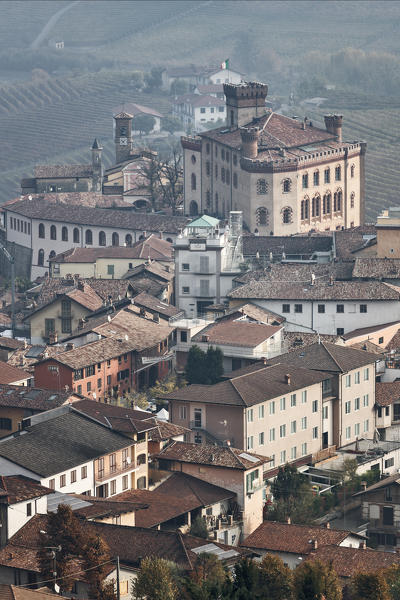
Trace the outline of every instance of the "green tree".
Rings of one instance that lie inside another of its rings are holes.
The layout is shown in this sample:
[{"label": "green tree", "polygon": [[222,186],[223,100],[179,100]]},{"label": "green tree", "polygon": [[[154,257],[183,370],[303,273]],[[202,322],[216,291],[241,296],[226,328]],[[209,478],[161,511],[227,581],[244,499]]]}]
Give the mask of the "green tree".
[{"label": "green tree", "polygon": [[181,131],[183,130],[183,126],[180,120],[175,117],[171,116],[165,116],[161,121],[161,129],[166,131],[172,134],[176,131]]},{"label": "green tree", "polygon": [[171,564],[167,560],[154,557],[145,557],[142,561],[137,580],[132,583],[132,597],[137,600],[176,600],[178,597],[178,588],[175,579],[174,571]]},{"label": "green tree", "polygon": [[190,89],[189,83],[184,80],[178,79],[176,79],[171,83],[170,90],[170,94],[174,96],[179,96],[187,93]]},{"label": "green tree", "polygon": [[159,90],[162,86],[162,73],[164,69],[159,67],[156,67],[151,69],[150,73],[146,73],[144,76],[145,86],[144,92],[153,92]]},{"label": "green tree", "polygon": [[148,114],[141,113],[135,116],[133,120],[133,129],[140,132],[140,136],[148,134],[154,129],[156,122],[154,117]]},{"label": "green tree", "polygon": [[191,525],[190,530],[190,534],[196,537],[198,537],[206,539],[208,538],[208,532],[205,520],[199,515],[194,520]]},{"label": "green tree", "polygon": [[89,587],[89,598],[92,600],[104,600],[107,595],[108,599],[115,599],[114,588],[109,585],[104,586],[104,580],[108,570],[111,561],[108,544],[98,535],[86,537],[86,542],[82,550],[82,555],[85,573],[85,579]]},{"label": "green tree", "polygon": [[236,600],[253,600],[257,597],[257,600],[262,600],[263,597],[259,586],[260,576],[260,569],[258,564],[252,559],[245,557],[235,564],[234,570],[233,589],[233,598]]},{"label": "green tree", "polygon": [[303,563],[294,571],[293,578],[293,589],[296,600],[342,600],[342,591],[337,576],[332,567],[317,560],[316,561]]},{"label": "green tree", "polygon": [[206,364],[206,371],[208,375],[209,382],[212,384],[217,383],[221,378],[223,374],[223,354],[220,348],[209,347],[207,351],[205,360]]},{"label": "green tree", "polygon": [[227,571],[215,555],[205,553],[201,553],[197,558],[194,568],[189,577],[183,578],[181,591],[183,600],[220,600],[225,599],[227,600],[232,598],[232,585]]},{"label": "green tree", "polygon": [[281,558],[270,554],[266,554],[261,562],[259,574],[260,583],[260,587],[265,593],[265,600],[288,600],[291,596],[292,584],[292,573],[289,567],[285,566]]},{"label": "green tree", "polygon": [[390,600],[389,586],[385,577],[384,572],[378,572],[374,573],[359,573],[355,575],[352,581],[353,596],[353,600]]},{"label": "green tree", "polygon": [[193,345],[189,351],[185,369],[185,378],[188,384],[192,384],[205,383],[206,376],[205,369],[205,354],[197,345]]},{"label": "green tree", "polygon": [[270,488],[274,498],[274,504],[268,509],[267,518],[271,520],[285,521],[289,518],[296,523],[308,523],[320,513],[321,505],[320,497],[314,497],[311,485],[307,477],[297,471],[295,466],[287,464],[283,467],[280,467],[276,479]]}]

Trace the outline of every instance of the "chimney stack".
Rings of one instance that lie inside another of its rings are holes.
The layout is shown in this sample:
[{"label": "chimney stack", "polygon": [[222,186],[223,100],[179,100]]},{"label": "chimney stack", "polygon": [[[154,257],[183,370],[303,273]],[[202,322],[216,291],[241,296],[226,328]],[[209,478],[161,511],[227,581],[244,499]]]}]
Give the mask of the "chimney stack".
[{"label": "chimney stack", "polygon": [[362,491],[365,491],[367,488],[367,482],[365,481],[361,481]]},{"label": "chimney stack", "polygon": [[241,152],[241,157],[253,159],[257,158],[258,152],[258,142],[260,133],[260,129],[257,127],[241,127],[240,129],[241,143],[242,141]]},{"label": "chimney stack", "polygon": [[342,142],[342,127],[343,115],[330,114],[332,115],[325,115],[324,118],[326,130],[333,135],[337,136],[339,142]]},{"label": "chimney stack", "polygon": [[286,519],[286,523],[289,524],[291,524],[291,518],[289,515]]},{"label": "chimney stack", "polygon": [[313,550],[317,550],[318,546],[318,543],[316,539],[315,539],[311,540],[312,545],[313,549]]},{"label": "chimney stack", "polygon": [[325,526],[327,528],[325,529],[330,529],[330,522],[328,521]]},{"label": "chimney stack", "polygon": [[285,377],[285,383],[288,385],[290,385],[291,381],[291,377],[290,374],[286,374]]}]

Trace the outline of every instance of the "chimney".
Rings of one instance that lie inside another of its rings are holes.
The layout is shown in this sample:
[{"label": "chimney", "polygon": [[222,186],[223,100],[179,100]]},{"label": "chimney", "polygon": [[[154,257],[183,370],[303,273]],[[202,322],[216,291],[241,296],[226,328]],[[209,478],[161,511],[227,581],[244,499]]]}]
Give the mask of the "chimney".
[{"label": "chimney", "polygon": [[367,549],[366,542],[364,539],[361,543],[360,541],[359,547],[360,549],[364,549],[365,551],[366,547]]},{"label": "chimney", "polygon": [[367,488],[367,482],[365,481],[361,481],[362,491],[365,491]]},{"label": "chimney", "polygon": [[318,546],[318,543],[316,539],[312,539],[314,540],[311,540],[313,550],[317,550]]},{"label": "chimney", "polygon": [[328,521],[325,525],[326,529],[330,529],[330,522]]},{"label": "chimney", "polygon": [[285,383],[288,385],[290,385],[291,381],[291,377],[290,374],[285,374]]},{"label": "chimney", "polygon": [[326,130],[333,135],[337,136],[338,140],[336,141],[342,142],[342,127],[343,115],[330,114],[332,115],[325,115],[324,118]]},{"label": "chimney", "polygon": [[74,343],[68,342],[70,343],[67,343],[65,347],[65,351],[69,351],[74,349]]},{"label": "chimney", "polygon": [[268,364],[267,363],[267,359],[266,357],[262,357],[261,360],[264,365]]},{"label": "chimney", "polygon": [[84,291],[84,282],[82,280],[78,280],[77,283],[77,289],[81,291]]},{"label": "chimney", "polygon": [[208,342],[209,340],[209,335],[202,335],[202,342]]},{"label": "chimney", "polygon": [[241,142],[242,142],[241,149],[241,157],[253,159],[257,158],[258,150],[258,143],[260,132],[259,127],[250,127],[246,128],[241,126],[240,130]]},{"label": "chimney", "polygon": [[289,515],[286,519],[286,523],[290,525],[291,523],[291,518]]}]

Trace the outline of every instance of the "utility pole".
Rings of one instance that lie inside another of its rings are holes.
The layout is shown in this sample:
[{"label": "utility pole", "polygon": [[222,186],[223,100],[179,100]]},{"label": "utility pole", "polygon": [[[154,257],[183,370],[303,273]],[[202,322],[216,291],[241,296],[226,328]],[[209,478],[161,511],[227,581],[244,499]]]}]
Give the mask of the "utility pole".
[{"label": "utility pole", "polygon": [[11,268],[11,284],[12,302],[11,309],[12,307],[11,317],[11,321],[12,337],[15,338],[15,331],[16,327],[15,322],[15,260],[6,247],[0,242],[0,250],[3,254],[10,264]]},{"label": "utility pole", "polygon": [[116,559],[116,564],[117,588],[117,600],[120,600],[120,567],[119,556],[117,556]]}]

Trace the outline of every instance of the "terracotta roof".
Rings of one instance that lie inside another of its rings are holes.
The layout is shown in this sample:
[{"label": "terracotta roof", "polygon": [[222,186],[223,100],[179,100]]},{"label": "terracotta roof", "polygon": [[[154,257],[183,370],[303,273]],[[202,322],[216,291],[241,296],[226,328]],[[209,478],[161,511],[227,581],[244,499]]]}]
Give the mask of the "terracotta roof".
[{"label": "terracotta roof", "polygon": [[0,476],[0,492],[2,496],[6,496],[8,504],[13,504],[27,500],[44,496],[52,493],[55,491],[41,485],[36,481],[22,475],[10,475],[6,476]]},{"label": "terracotta roof", "polygon": [[92,165],[41,165],[35,166],[34,171],[34,178],[53,178],[76,177],[93,177],[93,169]]},{"label": "terracotta roof", "polygon": [[[100,279],[90,278],[86,279],[52,278],[46,278],[37,288],[35,292],[37,295],[37,305],[40,307],[50,302],[60,295],[70,293],[81,284],[82,284],[91,304],[98,304],[99,297],[102,301],[117,300],[119,296],[124,297],[127,295],[130,288],[129,282],[121,279]],[[82,296],[75,295],[73,298],[78,298],[82,301]],[[93,294],[97,294],[97,299]]]},{"label": "terracotta roof", "polygon": [[286,552],[300,554],[309,554],[313,549],[312,540],[317,541],[318,547],[328,545],[338,545],[342,542],[350,535],[357,535],[345,530],[340,530],[317,526],[290,524],[271,521],[264,521],[261,525],[246,538],[241,544],[246,547],[281,552]]},{"label": "terracotta roof", "polygon": [[374,363],[379,359],[378,355],[354,348],[326,342],[321,342],[297,349],[269,360],[269,364],[281,363],[290,365],[297,368],[301,367],[329,372],[340,372],[345,373],[351,370]]},{"label": "terracotta roof", "polygon": [[158,419],[154,419],[156,426],[149,434],[149,440],[153,441],[158,442],[169,440],[173,438],[190,432],[190,429],[179,425]]},{"label": "terracotta roof", "polygon": [[[120,116],[122,112],[128,113],[134,117],[140,114],[146,114],[157,117],[163,118],[163,115],[154,109],[150,107],[145,106],[138,104],[128,102],[118,106],[113,109],[113,113]],[[133,129],[135,128],[133,124]]]},{"label": "terracotta roof", "polygon": [[181,314],[183,315],[183,310],[176,307],[175,306],[162,301],[152,295],[145,292],[142,292],[133,298],[135,305],[150,310],[151,312],[161,314],[159,315],[169,318]]},{"label": "terracotta roof", "polygon": [[84,517],[89,520],[99,518],[104,518],[108,516],[115,516],[138,511],[142,509],[147,509],[148,506],[146,502],[138,501],[123,501],[114,496],[111,498],[101,498],[90,496],[75,494],[70,494],[74,497],[82,500],[92,505],[76,508],[72,507],[76,515]]},{"label": "terracotta roof", "polygon": [[341,342],[342,338],[341,336],[324,334],[312,333],[297,331],[290,331],[284,330],[283,334],[284,340],[287,344],[287,348],[288,352],[296,350],[300,347],[307,346],[317,343],[320,341],[325,342],[330,342],[334,344],[337,344]]},{"label": "terracotta roof", "polygon": [[294,255],[299,256],[311,257],[315,252],[331,252],[333,245],[333,239],[331,235],[319,236],[263,236],[243,235],[243,254],[245,257],[250,256],[255,256],[258,251],[260,256],[266,256],[269,258],[270,251],[275,255],[280,255],[284,252],[287,258]]},{"label": "terracotta roof", "polygon": [[25,342],[14,338],[10,338],[2,336],[0,336],[0,348],[4,348],[12,350],[17,349],[24,347],[25,347]]},{"label": "terracotta roof", "polygon": [[282,327],[244,321],[222,320],[211,324],[203,329],[192,338],[192,342],[205,342],[211,344],[246,347],[253,348],[261,344],[276,334]]},{"label": "terracotta roof", "polygon": [[359,328],[347,333],[342,335],[344,340],[349,340],[353,338],[365,335],[379,331],[391,327],[397,323],[398,323],[400,327],[400,321],[391,322],[378,325],[368,326],[370,327]]},{"label": "terracotta roof", "polygon": [[252,281],[234,289],[228,293],[228,297],[233,298],[285,300],[296,300],[300,301],[323,300],[345,301],[350,300],[394,300],[398,301],[400,298],[400,288],[386,283],[375,281],[335,281],[331,284],[316,280],[313,286],[311,283],[283,282],[276,281],[271,286],[271,280],[267,278],[256,281]]},{"label": "terracotta roof", "polygon": [[[157,456],[159,459],[184,462],[207,465],[207,466],[231,468],[245,470],[270,462],[270,458],[253,453],[230,447],[225,447],[203,444],[188,443],[173,441],[170,445],[166,446]],[[246,458],[248,456],[254,457],[254,461]]]},{"label": "terracotta roof", "polygon": [[86,344],[58,354],[52,357],[42,359],[39,363],[51,362],[56,361],[61,364],[65,365],[75,370],[81,368],[108,360],[129,352],[135,349],[135,342],[123,341],[110,337]]},{"label": "terracotta roof", "polygon": [[339,546],[324,546],[314,551],[306,560],[318,560],[327,564],[331,564],[339,577],[344,578],[348,578],[352,577],[357,573],[370,573],[378,570],[387,568],[394,564],[400,564],[400,556],[396,553],[378,551],[370,549],[361,549]]},{"label": "terracotta roof", "polygon": [[5,208],[29,218],[91,226],[113,227],[124,229],[153,232],[178,233],[190,220],[189,218],[148,213],[136,213],[131,210],[124,210],[96,208],[78,205],[72,212],[69,205],[59,202],[50,202],[46,199],[40,199],[34,200],[24,199]]},{"label": "terracotta roof", "polygon": [[310,284],[312,275],[314,275],[317,283],[328,283],[331,277],[335,280],[352,280],[353,262],[338,261],[333,263],[318,263],[314,264],[288,263],[270,263],[266,268],[245,273],[235,278],[235,282],[245,283],[249,283],[254,280],[262,280],[267,279],[278,283],[285,282],[289,282],[305,284]]},{"label": "terracotta roof", "polygon": [[19,381],[29,379],[31,378],[31,374],[23,370],[2,361],[0,361],[0,384],[12,384]]},{"label": "terracotta roof", "polygon": [[44,477],[48,477],[75,467],[109,453],[126,448],[134,444],[132,440],[113,431],[74,411],[70,410],[48,420],[39,422],[31,426],[24,428],[23,433],[0,442],[0,456],[35,473]]},{"label": "terracotta roof", "polygon": [[[252,406],[270,399],[293,392],[314,384],[319,383],[331,376],[327,373],[322,373],[306,368],[301,368],[297,365],[287,365],[282,359],[282,364],[278,364],[281,356],[278,356],[275,364],[266,365],[261,362],[247,368],[241,369],[238,375],[236,371],[229,375],[229,379],[213,385],[201,385],[193,384],[170,393],[165,398],[171,400],[182,400],[192,402],[199,402],[247,407]],[[287,383],[286,375],[289,375],[289,382]]]},{"label": "terracotta roof", "polygon": [[109,427],[109,417],[122,418],[128,418],[134,421],[145,421],[150,419],[153,420],[153,414],[148,412],[99,402],[85,398],[74,403],[74,410],[81,412],[96,420],[100,423]]},{"label": "terracotta roof", "polygon": [[70,392],[58,392],[31,387],[4,385],[0,385],[0,407],[7,407],[20,408],[25,410],[44,411],[52,409],[74,400],[74,394]]},{"label": "terracotta roof", "polygon": [[400,259],[396,258],[359,257],[357,257],[355,261],[353,272],[353,277],[357,278],[376,279],[400,279]]},{"label": "terracotta roof", "polygon": [[174,105],[189,104],[194,107],[206,107],[225,106],[225,99],[216,97],[214,96],[197,94],[193,93],[189,93],[180,96],[174,99]]},{"label": "terracotta roof", "polygon": [[[359,228],[354,228],[334,232],[336,253],[337,258],[355,260],[354,252],[358,251],[369,246],[371,242],[369,237],[372,235],[376,235],[376,230],[365,231]],[[363,236],[367,233],[366,237]]]},{"label": "terracotta roof", "polygon": [[37,590],[5,584],[0,584],[0,600],[50,600],[60,598],[59,594],[54,594],[49,591],[51,590]]},{"label": "terracotta roof", "polygon": [[376,382],[375,387],[375,399],[376,403],[380,406],[388,406],[392,404],[396,401],[400,401],[400,381],[393,381],[391,382]]},{"label": "terracotta roof", "polygon": [[[55,205],[60,203],[68,206],[79,207],[97,208],[106,209],[124,208],[128,210],[132,210],[132,204],[123,200],[120,195],[110,194],[105,195],[100,192],[89,191],[91,192],[81,192],[33,193],[23,195],[6,202],[3,206],[13,211],[13,206],[23,201],[35,202],[44,201],[49,204]],[[33,180],[33,185],[35,184],[35,180]]]},{"label": "terracotta roof", "polygon": [[392,350],[398,351],[396,350],[400,348],[400,328],[396,333],[391,339],[385,347],[385,351],[388,352]]},{"label": "terracotta roof", "polygon": [[368,340],[364,340],[366,341],[361,341],[351,344],[352,349],[353,348],[360,349],[368,352],[371,353],[379,354],[381,359],[382,359],[382,348],[378,345]]},{"label": "terracotta roof", "polygon": [[227,310],[225,305],[220,305],[225,314],[217,319],[219,321],[231,319],[235,319],[241,316],[246,316],[249,320],[269,325],[275,325],[285,323],[285,318],[272,311],[249,302],[239,306],[235,306]]},{"label": "terracotta roof", "polygon": [[135,279],[133,285],[136,285],[136,277],[141,274],[146,275],[154,275],[158,279],[169,282],[174,279],[174,270],[166,267],[155,261],[151,261],[150,263],[147,262],[143,264],[138,265],[129,271],[125,274],[124,279]]}]

